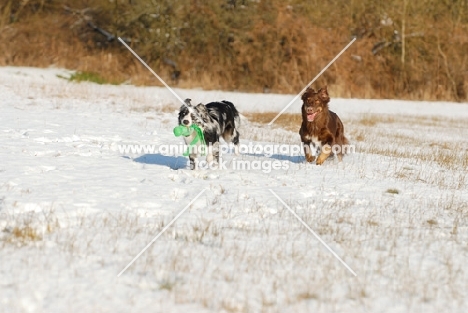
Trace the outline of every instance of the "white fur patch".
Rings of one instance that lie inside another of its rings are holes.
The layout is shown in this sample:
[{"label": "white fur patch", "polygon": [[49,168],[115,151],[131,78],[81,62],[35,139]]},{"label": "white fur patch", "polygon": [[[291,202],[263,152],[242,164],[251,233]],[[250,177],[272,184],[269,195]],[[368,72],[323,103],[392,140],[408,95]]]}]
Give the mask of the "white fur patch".
[{"label": "white fur patch", "polygon": [[182,125],[183,125],[188,127],[192,125],[193,121],[192,122],[192,117],[190,111],[189,112],[189,113],[184,116],[181,120]]},{"label": "white fur patch", "polygon": [[311,136],[307,139],[311,140],[311,151],[312,155],[316,156],[319,155],[322,147],[322,145],[321,141],[319,141],[318,137],[314,136]]},{"label": "white fur patch", "polygon": [[314,136],[313,135],[310,139],[315,146],[321,147],[322,145],[321,141],[319,141],[318,137]]}]

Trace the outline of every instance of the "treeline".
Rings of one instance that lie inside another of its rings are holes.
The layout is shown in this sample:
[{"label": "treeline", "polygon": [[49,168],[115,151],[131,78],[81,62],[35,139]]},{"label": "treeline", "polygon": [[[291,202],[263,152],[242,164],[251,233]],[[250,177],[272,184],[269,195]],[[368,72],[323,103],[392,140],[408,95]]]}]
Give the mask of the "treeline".
[{"label": "treeline", "polygon": [[0,57],[0,65],[46,66],[55,65],[83,71],[92,71],[111,81],[130,81],[135,84],[159,84],[156,80],[140,65],[115,38],[122,37],[164,78],[174,86],[261,92],[297,93],[353,38],[358,39],[319,79],[315,85],[328,84],[331,93],[336,97],[387,98],[466,101],[468,89],[468,0],[399,0],[377,1],[370,0],[330,1],[268,0],[72,0],[68,1],[54,0],[4,0],[0,6]]}]

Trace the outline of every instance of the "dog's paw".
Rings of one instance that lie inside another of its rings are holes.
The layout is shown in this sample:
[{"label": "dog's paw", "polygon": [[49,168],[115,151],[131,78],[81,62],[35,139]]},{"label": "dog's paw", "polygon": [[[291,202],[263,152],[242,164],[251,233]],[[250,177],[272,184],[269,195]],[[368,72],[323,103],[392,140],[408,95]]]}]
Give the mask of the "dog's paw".
[{"label": "dog's paw", "polygon": [[317,158],[316,165],[322,165],[325,161],[328,158],[329,154],[322,154],[324,153],[320,154],[321,155]]},{"label": "dog's paw", "polygon": [[306,161],[309,163],[313,163],[315,160],[315,156],[311,155],[306,155]]}]

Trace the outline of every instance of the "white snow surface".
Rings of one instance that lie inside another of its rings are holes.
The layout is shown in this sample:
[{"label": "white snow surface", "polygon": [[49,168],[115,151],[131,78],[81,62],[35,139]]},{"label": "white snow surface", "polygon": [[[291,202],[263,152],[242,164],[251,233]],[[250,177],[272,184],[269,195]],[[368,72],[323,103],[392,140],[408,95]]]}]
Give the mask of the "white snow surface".
[{"label": "white snow surface", "polygon": [[[67,77],[71,72],[66,70],[5,67],[0,69],[1,120],[0,133],[0,312],[467,312],[468,271],[465,263],[468,258],[468,139],[468,103],[346,99],[332,99],[330,106],[342,118],[350,141],[356,144],[356,152],[345,156],[342,163],[330,158],[323,166],[305,163],[302,155],[245,153],[223,155],[228,169],[188,170],[186,157],[179,154],[145,153],[121,153],[118,145],[170,145],[183,143],[171,132],[177,124],[178,100],[163,87],[112,86],[70,82],[57,76]],[[296,95],[254,94],[218,91],[175,89],[182,99],[191,98],[193,103],[227,100],[232,101],[240,112],[280,112]],[[300,144],[299,134],[275,126],[269,127],[243,119],[240,131],[243,145]],[[121,276],[117,276],[201,190],[206,190]],[[271,188],[358,276],[353,275],[271,192]],[[233,169],[238,160],[249,162],[253,168],[246,170]],[[281,163],[281,168],[268,171],[254,166],[266,166],[273,162]],[[300,100],[293,103],[287,112],[300,112]],[[368,122],[364,120],[376,117],[390,122]]]}]

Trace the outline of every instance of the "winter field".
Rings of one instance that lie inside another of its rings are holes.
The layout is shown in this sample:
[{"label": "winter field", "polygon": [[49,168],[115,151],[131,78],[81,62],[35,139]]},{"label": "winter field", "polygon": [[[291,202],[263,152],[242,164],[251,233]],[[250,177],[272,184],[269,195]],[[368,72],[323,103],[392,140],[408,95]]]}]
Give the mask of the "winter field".
[{"label": "winter field", "polygon": [[[0,135],[0,312],[439,312],[467,312],[468,306],[468,104],[346,99],[331,99],[330,107],[343,119],[346,134],[356,149],[340,163],[332,158],[323,165],[305,164],[301,153],[243,151],[240,156],[222,154],[227,168],[190,171],[181,153],[166,155],[159,151],[122,151],[123,145],[167,146],[181,144],[183,139],[173,136],[180,104],[166,88],[103,85],[70,82],[56,75],[68,77],[70,73],[64,70],[0,67],[1,120]],[[255,146],[300,145],[299,124],[279,121],[271,126],[259,122],[266,113],[273,117],[295,96],[174,89],[183,99],[192,98],[192,103],[231,100],[245,116],[241,129],[241,144]],[[271,191],[296,213],[358,276],[353,275],[288,209]],[[127,269],[118,275],[188,204],[187,210]],[[301,103],[297,100],[287,112],[299,114]],[[241,160],[250,168],[234,167]]]}]

